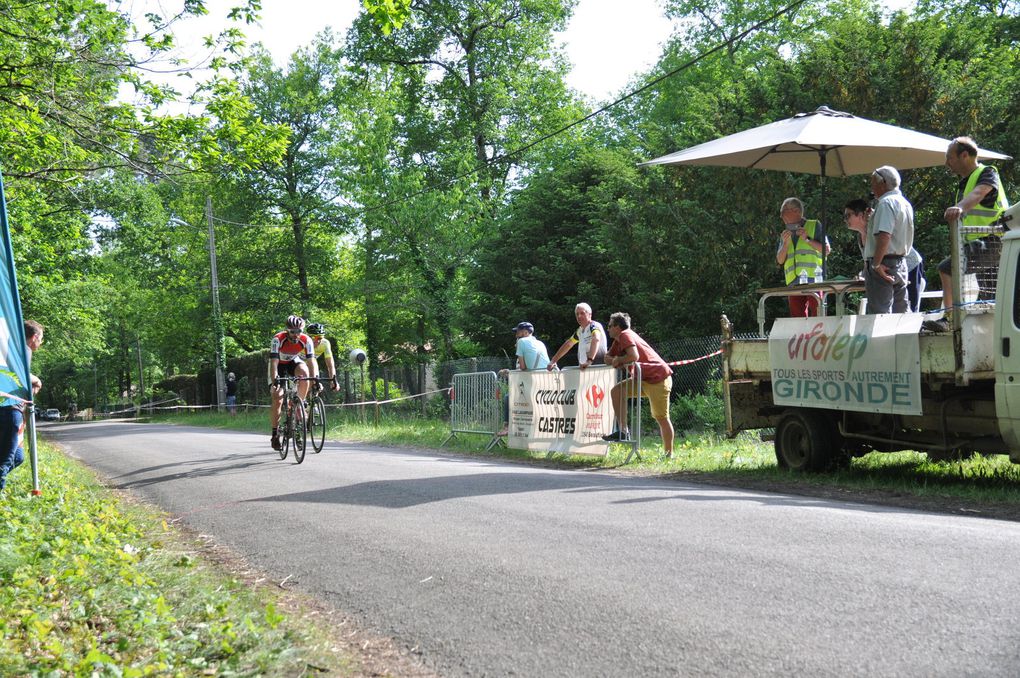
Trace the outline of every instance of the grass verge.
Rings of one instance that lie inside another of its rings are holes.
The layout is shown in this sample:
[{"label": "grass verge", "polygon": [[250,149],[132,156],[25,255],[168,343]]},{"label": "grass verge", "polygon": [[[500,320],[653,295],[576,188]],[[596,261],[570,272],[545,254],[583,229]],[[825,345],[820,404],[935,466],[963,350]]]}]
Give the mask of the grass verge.
[{"label": "grass verge", "polygon": [[[917,507],[938,509],[958,505],[964,510],[976,504],[995,509],[1000,518],[1020,519],[1020,465],[1011,463],[1006,455],[980,456],[958,462],[932,462],[921,452],[873,453],[853,460],[849,467],[823,474],[794,474],[777,467],[772,445],[747,434],[731,440],[709,435],[679,438],[673,459],[664,459],[658,438],[645,438],[640,459],[624,464],[630,448],[612,446],[608,457],[550,455],[500,448],[485,453],[486,436],[461,434],[446,444],[445,448],[463,453],[492,455],[581,468],[609,468],[638,473],[673,474],[695,480],[758,488],[826,494],[830,489],[836,497],[843,491],[866,495],[854,497],[908,505],[912,502],[889,500],[906,497],[917,499]],[[379,426],[361,422],[355,417],[337,417],[331,411],[328,438],[437,449],[449,435],[449,423],[436,419],[415,419],[383,418]],[[265,412],[232,416],[213,413],[178,414],[159,417],[159,421],[266,432],[268,445],[268,426]]]},{"label": "grass verge", "polygon": [[341,655],[322,631],[284,611],[295,603],[266,587],[254,588],[212,566],[182,534],[173,529],[151,509],[122,501],[101,486],[88,470],[42,442],[39,451],[47,482],[42,496],[30,497],[31,477],[26,465],[12,473],[0,501],[0,662],[3,675],[84,675],[115,676],[182,675],[251,676],[351,675],[358,673],[357,661]]}]

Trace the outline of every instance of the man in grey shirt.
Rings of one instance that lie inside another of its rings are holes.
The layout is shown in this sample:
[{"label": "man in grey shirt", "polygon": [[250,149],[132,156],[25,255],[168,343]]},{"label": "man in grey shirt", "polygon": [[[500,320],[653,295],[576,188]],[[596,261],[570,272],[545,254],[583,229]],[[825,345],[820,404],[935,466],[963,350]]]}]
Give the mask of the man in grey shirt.
[{"label": "man in grey shirt", "polygon": [[899,190],[900,176],[897,170],[889,165],[875,169],[871,176],[872,190],[878,201],[868,226],[864,246],[866,291],[868,302],[867,306],[869,314],[890,313],[908,312],[907,284],[908,272],[905,256],[912,248],[914,229],[913,208]]}]

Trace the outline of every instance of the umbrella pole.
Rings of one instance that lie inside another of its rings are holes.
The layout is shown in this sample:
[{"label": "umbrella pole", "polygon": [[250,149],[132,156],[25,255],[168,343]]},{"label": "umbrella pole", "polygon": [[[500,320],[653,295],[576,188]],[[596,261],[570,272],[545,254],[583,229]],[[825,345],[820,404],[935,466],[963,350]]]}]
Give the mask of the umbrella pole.
[{"label": "umbrella pole", "polygon": [[828,278],[827,269],[826,243],[827,239],[828,229],[825,225],[826,221],[826,163],[827,161],[826,150],[822,149],[819,152],[821,184],[821,210],[820,221],[825,229],[826,238],[822,242],[822,265],[823,279]]},{"label": "umbrella pole", "polygon": [[[828,241],[826,221],[826,160],[827,162],[826,150],[823,148],[818,151],[819,155],[821,190],[821,211],[819,217],[819,221],[823,226],[824,232],[824,236],[821,242],[822,274],[823,280],[828,278],[827,269],[826,243]],[[819,307],[820,315],[827,316],[826,301],[827,296],[823,293],[821,296]]]}]

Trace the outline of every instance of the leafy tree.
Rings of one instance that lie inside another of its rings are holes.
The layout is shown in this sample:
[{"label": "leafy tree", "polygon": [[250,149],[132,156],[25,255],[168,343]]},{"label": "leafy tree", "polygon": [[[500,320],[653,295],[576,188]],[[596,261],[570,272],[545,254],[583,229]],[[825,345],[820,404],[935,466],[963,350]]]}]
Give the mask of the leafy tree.
[{"label": "leafy tree", "polygon": [[[364,166],[372,169],[361,173],[358,201],[364,208],[366,278],[377,282],[389,277],[412,281],[400,302],[415,316],[411,322],[369,308],[370,318],[393,317],[384,333],[395,337],[408,327],[417,328],[415,354],[423,356],[432,335],[437,337],[443,356],[457,355],[456,329],[463,302],[464,269],[487,233],[525,159],[508,155],[527,141],[559,126],[578,112],[562,82],[566,66],[553,41],[553,31],[563,28],[573,3],[567,0],[528,0],[494,4],[475,0],[444,0],[440,2],[412,2],[410,19],[400,31],[381,37],[365,17],[356,22],[350,37],[352,59],[363,64],[366,88],[385,88],[385,97],[365,96],[380,106],[361,114],[370,121],[361,128],[375,135],[365,146]],[[394,275],[397,266],[407,269],[405,274]]]}]

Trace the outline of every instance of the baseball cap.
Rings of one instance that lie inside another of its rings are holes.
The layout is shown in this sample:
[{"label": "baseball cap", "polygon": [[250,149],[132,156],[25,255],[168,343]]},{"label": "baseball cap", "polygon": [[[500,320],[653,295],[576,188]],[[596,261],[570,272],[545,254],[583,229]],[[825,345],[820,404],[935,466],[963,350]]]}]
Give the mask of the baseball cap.
[{"label": "baseball cap", "polygon": [[518,325],[514,327],[512,331],[515,332],[522,330],[525,330],[530,332],[534,332],[534,327],[532,323],[525,321],[521,321]]}]

